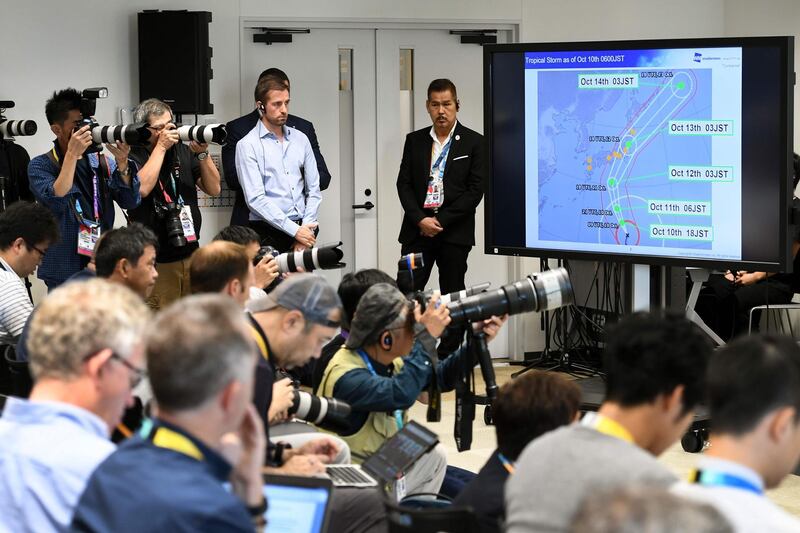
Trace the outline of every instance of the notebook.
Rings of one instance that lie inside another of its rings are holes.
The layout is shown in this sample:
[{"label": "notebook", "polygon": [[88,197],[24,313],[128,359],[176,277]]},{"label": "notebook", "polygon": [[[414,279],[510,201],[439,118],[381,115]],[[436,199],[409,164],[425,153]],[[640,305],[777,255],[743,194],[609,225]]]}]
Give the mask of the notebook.
[{"label": "notebook", "polygon": [[326,469],[327,474],[335,486],[362,487],[381,485],[397,480],[401,476],[426,453],[432,449],[439,441],[437,435],[423,426],[413,421],[409,421],[403,428],[390,438],[371,456],[364,461],[362,465],[328,465]]}]

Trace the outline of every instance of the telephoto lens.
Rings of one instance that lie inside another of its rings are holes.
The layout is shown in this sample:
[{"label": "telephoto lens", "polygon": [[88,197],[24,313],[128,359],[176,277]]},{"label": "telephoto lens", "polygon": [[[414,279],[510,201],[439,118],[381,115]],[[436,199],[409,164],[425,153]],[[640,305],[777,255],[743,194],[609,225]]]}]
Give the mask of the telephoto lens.
[{"label": "telephoto lens", "polygon": [[146,124],[140,123],[136,124],[124,125],[103,126],[95,125],[91,127],[91,134],[93,142],[97,144],[121,142],[130,145],[146,145],[150,139],[151,133]]},{"label": "telephoto lens", "polygon": [[309,272],[319,268],[324,270],[342,268],[347,264],[340,262],[344,255],[341,249],[342,241],[336,244],[327,245],[295,252],[289,252],[278,255],[277,260],[280,273],[295,272]]},{"label": "telephoto lens", "polygon": [[450,302],[448,306],[452,325],[488,319],[492,316],[513,315],[528,312],[537,312],[555,309],[573,303],[573,290],[567,271],[563,267],[529,275],[525,278],[492,291],[478,294]]},{"label": "telephoto lens", "polygon": [[424,257],[422,253],[411,253],[401,257],[398,263],[397,286],[403,294],[410,295],[415,291],[414,274],[415,271],[424,267]]},{"label": "telephoto lens", "polygon": [[422,253],[413,253],[402,256],[398,262],[398,271],[407,271],[416,270],[420,268],[424,267],[424,257]]},{"label": "telephoto lens", "polygon": [[288,410],[289,414],[313,424],[325,430],[334,431],[344,429],[348,426],[347,418],[351,412],[350,405],[334,398],[319,397],[300,390],[295,390],[292,405]]},{"label": "telephoto lens", "polygon": [[206,125],[182,125],[177,127],[176,130],[179,136],[180,140],[186,142],[191,141],[195,141],[201,144],[214,144],[223,145],[227,137],[226,124],[208,124]]},{"label": "telephoto lens", "polygon": [[[440,305],[447,305],[452,302],[458,301],[467,297],[485,292],[490,286],[491,282],[485,282],[467,288],[463,290],[445,294],[441,294],[439,301]],[[434,288],[424,292],[418,292],[414,295],[414,299],[420,303],[421,310],[423,313],[435,292]]]},{"label": "telephoto lens", "polygon": [[32,120],[10,120],[0,119],[0,140],[6,140],[20,136],[30,136],[35,134],[38,128],[36,122]]}]

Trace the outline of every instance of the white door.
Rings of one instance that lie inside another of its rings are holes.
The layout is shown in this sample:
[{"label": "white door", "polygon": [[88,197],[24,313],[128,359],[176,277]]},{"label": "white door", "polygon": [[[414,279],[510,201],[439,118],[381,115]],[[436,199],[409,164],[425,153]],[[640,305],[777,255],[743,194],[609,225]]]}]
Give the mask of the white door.
[{"label": "white door", "polygon": [[[313,122],[322,153],[332,176],[330,188],[323,192],[319,216],[320,232],[318,238],[320,244],[342,241],[348,265],[346,271],[376,265],[376,210],[352,210],[351,205],[362,200],[365,190],[375,191],[375,158],[365,155],[375,151],[375,81],[374,30],[330,29],[313,29],[307,34],[301,33],[293,35],[293,42],[268,45],[253,42],[253,37],[266,23],[244,23],[241,35],[241,113],[249,113],[254,107],[253,90],[260,72],[270,67],[281,68],[288,76],[291,83],[290,112]],[[333,270],[320,272],[335,286],[339,284],[343,271]],[[289,28],[293,25],[270,22],[269,27]],[[360,239],[342,233],[359,232]],[[362,195],[356,198],[354,191],[360,191]],[[348,197],[347,206],[341,201]],[[350,61],[341,61],[349,56]]]},{"label": "white door", "polygon": [[[460,38],[446,30],[378,30],[376,40],[378,94],[378,236],[379,268],[392,274],[396,272],[401,247],[397,240],[403,213],[396,191],[396,181],[406,134],[414,130],[431,126],[431,120],[425,108],[428,84],[435,78],[448,78],[456,85],[460,106],[457,119],[466,127],[483,133],[483,48],[477,45],[461,44]],[[509,261],[506,257],[488,256],[484,254],[483,202],[476,214],[476,245],[469,255],[466,285],[470,286],[489,281],[495,289],[509,280]],[[492,347],[493,355],[508,356],[507,328],[504,328]],[[438,272],[434,268],[427,288],[438,288]],[[510,31],[498,31],[498,42],[509,42]],[[411,84],[407,80],[410,62],[412,66]]]}]

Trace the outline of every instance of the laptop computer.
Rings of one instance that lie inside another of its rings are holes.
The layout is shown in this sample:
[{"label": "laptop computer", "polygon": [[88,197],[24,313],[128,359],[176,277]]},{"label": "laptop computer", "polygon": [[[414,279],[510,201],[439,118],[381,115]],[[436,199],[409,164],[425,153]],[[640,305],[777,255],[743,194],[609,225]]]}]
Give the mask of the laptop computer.
[{"label": "laptop computer", "polygon": [[410,420],[403,428],[390,438],[371,456],[360,465],[327,465],[326,473],[335,486],[348,487],[367,487],[386,484],[397,480],[415,463],[439,442],[438,436],[420,424]]},{"label": "laptop computer", "polygon": [[332,490],[333,486],[329,479],[316,477],[301,477],[277,475],[263,475],[264,483],[263,489],[268,506],[265,516],[267,523],[265,531],[269,533],[322,533],[326,531]]}]

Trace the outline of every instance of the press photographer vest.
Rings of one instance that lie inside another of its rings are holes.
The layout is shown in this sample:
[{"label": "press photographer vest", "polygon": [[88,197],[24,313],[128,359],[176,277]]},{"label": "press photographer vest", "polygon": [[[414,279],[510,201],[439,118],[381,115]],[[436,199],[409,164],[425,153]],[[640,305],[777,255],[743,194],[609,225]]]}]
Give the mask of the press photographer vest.
[{"label": "press photographer vest", "polygon": [[[369,412],[367,420],[357,432],[348,436],[336,435],[349,445],[351,451],[353,463],[360,464],[368,457],[376,452],[381,445],[398,431],[397,422],[391,412]],[[342,347],[334,356],[329,363],[323,375],[318,391],[319,396],[334,397],[333,393],[336,384],[340,378],[350,371],[358,369],[368,370],[364,360],[354,351]],[[403,367],[402,358],[398,358],[393,361],[393,371],[396,375]],[[407,412],[403,412],[403,421],[407,423]]]}]

